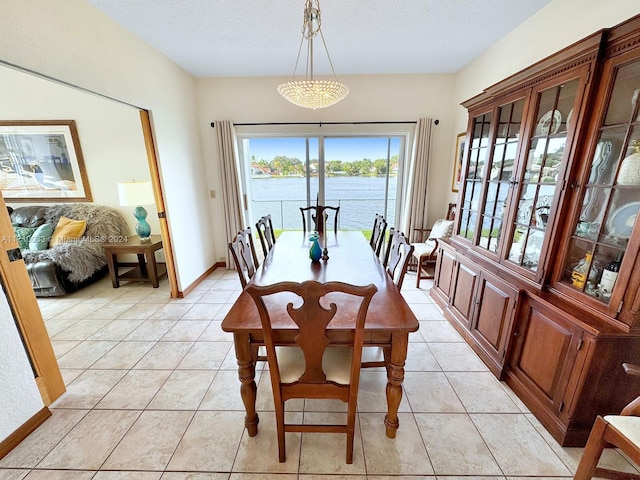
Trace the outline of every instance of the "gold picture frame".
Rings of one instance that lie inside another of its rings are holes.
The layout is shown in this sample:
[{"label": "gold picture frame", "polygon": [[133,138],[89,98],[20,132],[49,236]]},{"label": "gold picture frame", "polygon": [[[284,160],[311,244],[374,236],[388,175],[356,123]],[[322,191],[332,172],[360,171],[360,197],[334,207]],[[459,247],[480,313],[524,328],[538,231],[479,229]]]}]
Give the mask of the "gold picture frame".
[{"label": "gold picture frame", "polygon": [[0,191],[7,202],[92,202],[92,197],[79,140],[75,120],[36,120],[34,121],[0,121]]},{"label": "gold picture frame", "polygon": [[452,181],[452,192],[458,192],[461,181],[461,176],[463,161],[464,152],[465,146],[466,132],[462,132],[457,135],[456,140],[456,144],[454,161]]}]

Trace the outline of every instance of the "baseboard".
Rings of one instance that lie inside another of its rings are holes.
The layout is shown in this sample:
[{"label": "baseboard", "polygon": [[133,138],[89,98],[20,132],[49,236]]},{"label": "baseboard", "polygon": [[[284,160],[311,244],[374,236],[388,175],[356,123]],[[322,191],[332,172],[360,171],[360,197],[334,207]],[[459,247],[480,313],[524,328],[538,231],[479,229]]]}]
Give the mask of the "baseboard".
[{"label": "baseboard", "polygon": [[203,281],[215,270],[220,267],[226,267],[226,262],[218,262],[209,268],[193,282],[187,287],[183,290],[178,292],[178,298],[184,298],[192,291]]},{"label": "baseboard", "polygon": [[52,415],[51,411],[45,406],[20,427],[7,437],[4,441],[0,442],[0,460],[4,457],[19,444],[31,433]]}]

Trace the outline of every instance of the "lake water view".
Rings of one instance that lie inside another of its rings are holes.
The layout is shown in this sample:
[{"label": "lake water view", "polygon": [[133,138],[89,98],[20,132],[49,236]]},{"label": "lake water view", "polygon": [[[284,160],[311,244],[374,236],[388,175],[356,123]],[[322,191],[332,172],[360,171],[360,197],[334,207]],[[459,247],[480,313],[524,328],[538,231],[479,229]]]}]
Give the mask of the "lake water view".
[{"label": "lake water view", "polygon": [[[389,176],[388,204],[385,211],[385,192],[387,180],[385,177],[368,176],[331,176],[325,178],[325,205],[340,206],[339,228],[346,230],[371,230],[376,213],[384,214],[390,227],[395,225],[396,193],[397,189],[397,176]],[[302,230],[302,220],[299,208],[307,206],[307,182],[305,177],[286,177],[273,176],[266,178],[252,178],[250,193],[253,225],[262,215],[270,214],[275,230]],[[318,177],[311,177],[311,198],[314,205],[318,189]]]}]

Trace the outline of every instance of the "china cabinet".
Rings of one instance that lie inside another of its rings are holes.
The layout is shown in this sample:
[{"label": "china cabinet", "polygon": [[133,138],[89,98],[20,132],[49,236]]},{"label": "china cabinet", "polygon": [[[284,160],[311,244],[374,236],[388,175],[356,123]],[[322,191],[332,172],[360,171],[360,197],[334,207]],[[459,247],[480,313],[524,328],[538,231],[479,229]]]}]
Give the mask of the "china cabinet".
[{"label": "china cabinet", "polygon": [[640,391],[640,381],[628,379],[620,365],[624,362],[640,363],[640,222],[635,222],[640,210],[640,15],[609,29],[604,29],[489,88],[463,104],[470,111],[455,234],[440,246],[431,295],[450,321],[498,378],[505,380],[557,440],[564,446],[583,446],[597,414],[616,413]]}]

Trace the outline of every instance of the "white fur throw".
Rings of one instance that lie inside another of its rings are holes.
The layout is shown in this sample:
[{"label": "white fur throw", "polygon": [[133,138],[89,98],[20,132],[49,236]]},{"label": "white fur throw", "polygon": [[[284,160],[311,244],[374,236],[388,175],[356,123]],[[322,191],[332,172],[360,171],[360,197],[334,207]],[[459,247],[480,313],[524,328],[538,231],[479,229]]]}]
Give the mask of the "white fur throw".
[{"label": "white fur throw", "polygon": [[86,220],[87,226],[84,237],[93,239],[104,242],[111,236],[127,236],[130,232],[127,224],[120,213],[111,207],[93,204],[87,204],[74,203],[70,204],[59,204],[48,207],[45,213],[46,222],[56,226],[61,216],[76,220]]},{"label": "white fur throw", "polygon": [[94,242],[87,239],[81,239],[77,241],[67,242],[61,243],[52,248],[39,251],[24,251],[22,252],[25,263],[35,263],[42,260],[51,260],[64,270],[69,272],[68,279],[74,282],[79,282],[88,278],[106,265],[106,259],[103,248],[101,243]]}]

